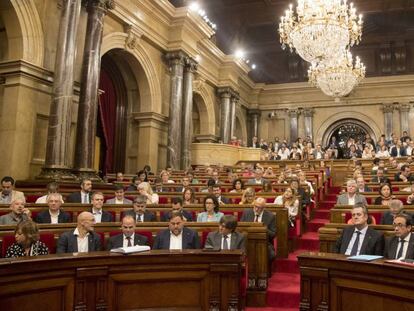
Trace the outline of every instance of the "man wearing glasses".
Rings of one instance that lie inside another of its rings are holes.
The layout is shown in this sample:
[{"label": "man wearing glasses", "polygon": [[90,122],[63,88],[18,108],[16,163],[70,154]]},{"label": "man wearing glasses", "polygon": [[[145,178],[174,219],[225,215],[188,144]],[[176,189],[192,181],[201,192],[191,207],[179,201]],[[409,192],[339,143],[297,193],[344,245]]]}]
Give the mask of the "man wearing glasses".
[{"label": "man wearing glasses", "polygon": [[384,257],[391,259],[414,259],[414,236],[411,232],[412,226],[412,216],[405,213],[402,213],[395,216],[393,223],[394,231],[394,236],[386,240],[384,255]]},{"label": "man wearing glasses", "polygon": [[133,210],[131,210],[125,213],[125,217],[127,215],[131,215],[136,221],[137,222],[152,222],[156,221],[156,218],[154,213],[147,210],[146,209],[146,203],[147,197],[143,195],[139,195],[135,197],[133,204]]},{"label": "man wearing glasses", "polygon": [[336,243],[336,253],[344,254],[348,256],[363,255],[383,255],[384,242],[384,238],[382,234],[368,226],[368,212],[366,206],[361,203],[357,203],[352,210],[352,218],[354,225],[344,228],[340,237]]}]

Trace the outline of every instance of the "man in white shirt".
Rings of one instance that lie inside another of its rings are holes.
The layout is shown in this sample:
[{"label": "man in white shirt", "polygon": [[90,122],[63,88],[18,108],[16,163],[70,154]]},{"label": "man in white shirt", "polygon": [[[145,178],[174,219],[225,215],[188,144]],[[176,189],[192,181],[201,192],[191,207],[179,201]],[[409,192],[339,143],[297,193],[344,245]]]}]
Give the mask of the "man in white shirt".
[{"label": "man in white shirt", "polygon": [[125,193],[123,186],[124,185],[118,184],[117,184],[114,186],[115,190],[115,197],[107,200],[106,203],[109,204],[132,204],[132,201],[124,197]]},{"label": "man in white shirt", "polygon": [[38,223],[49,223],[53,224],[62,223],[67,223],[71,222],[71,215],[68,213],[61,210],[62,198],[61,194],[57,193],[50,193],[47,199],[48,209],[41,212],[37,215],[35,221]]},{"label": "man in white shirt", "polygon": [[102,209],[104,202],[104,196],[102,192],[94,192],[92,195],[91,200],[92,206],[91,213],[94,215],[96,224],[97,223],[106,222],[113,222],[113,215],[110,213]]},{"label": "man in white shirt", "polygon": [[394,230],[395,235],[392,237],[386,240],[384,255],[386,258],[393,259],[414,259],[414,234],[411,233],[412,225],[412,219],[411,215],[402,213],[395,216],[393,224]]},{"label": "man in white shirt", "polygon": [[[50,194],[55,193],[59,193],[59,187],[57,183],[56,182],[52,182],[47,184],[47,190],[48,194],[45,195],[38,198],[37,199],[35,203],[38,204],[43,204],[47,203],[47,199]],[[64,203],[63,201],[63,197],[62,199],[62,203]]]},{"label": "man in white shirt", "polygon": [[337,205],[353,205],[358,203],[362,203],[366,205],[367,205],[367,202],[365,197],[359,193],[357,193],[357,184],[355,180],[348,180],[346,186],[347,184],[347,192],[342,194],[337,197]]},{"label": "man in white shirt", "polygon": [[135,218],[131,215],[127,215],[123,217],[121,227],[123,233],[116,235],[109,238],[107,246],[107,250],[110,250],[114,248],[127,247],[138,245],[148,245],[148,238],[142,235],[135,233],[136,227],[136,223]]},{"label": "man in white shirt", "polygon": [[70,203],[75,203],[90,204],[91,202],[91,198],[90,198],[92,191],[92,181],[89,179],[83,179],[80,185],[81,189],[81,191],[75,192],[71,194],[67,197],[67,202]]}]

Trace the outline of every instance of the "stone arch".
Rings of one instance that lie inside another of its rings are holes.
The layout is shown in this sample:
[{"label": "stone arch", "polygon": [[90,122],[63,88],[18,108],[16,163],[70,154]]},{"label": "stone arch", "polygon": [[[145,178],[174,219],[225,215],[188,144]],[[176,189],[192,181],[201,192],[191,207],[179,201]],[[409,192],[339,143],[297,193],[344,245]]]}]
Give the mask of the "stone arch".
[{"label": "stone arch", "polygon": [[200,117],[200,133],[198,134],[204,135],[208,134],[213,135],[215,134],[215,122],[214,99],[205,87],[203,85],[193,90],[193,102],[197,107]]},{"label": "stone arch", "polygon": [[[236,116],[235,129],[234,133],[237,137],[238,139],[242,139],[243,142],[247,142],[248,139],[247,134],[247,123],[245,115],[242,110],[242,109],[236,106]],[[241,133],[241,137],[240,135]]]},{"label": "stone arch", "polygon": [[0,12],[5,28],[8,33],[8,55],[5,60],[18,59],[22,59],[40,67],[43,66],[44,54],[44,37],[43,30],[39,14],[34,1],[32,0],[5,0],[0,6]]},{"label": "stone arch", "polygon": [[103,38],[101,50],[101,56],[113,49],[121,49],[134,57],[138,65],[131,68],[134,74],[138,84],[140,92],[140,112],[154,112],[161,113],[162,109],[161,96],[161,86],[160,79],[155,69],[156,67],[142,45],[138,44],[134,45],[134,49],[126,48],[126,43],[128,36],[126,33],[116,32],[107,35]]},{"label": "stone arch", "polygon": [[355,122],[366,130],[371,136],[375,141],[379,138],[381,134],[381,130],[377,123],[373,119],[367,115],[359,112],[341,112],[333,115],[329,118],[323,122],[316,132],[315,141],[320,142],[324,146],[328,145],[328,140],[331,134],[343,123],[351,121]]}]

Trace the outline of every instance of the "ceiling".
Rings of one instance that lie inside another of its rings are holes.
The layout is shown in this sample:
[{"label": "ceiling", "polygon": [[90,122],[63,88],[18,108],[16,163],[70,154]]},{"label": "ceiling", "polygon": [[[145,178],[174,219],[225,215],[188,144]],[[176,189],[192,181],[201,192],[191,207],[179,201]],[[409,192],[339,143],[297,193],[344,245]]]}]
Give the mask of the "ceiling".
[{"label": "ceiling", "polygon": [[[308,63],[304,62],[297,54],[292,53],[288,50],[282,50],[277,29],[280,18],[291,3],[297,3],[293,0],[196,0],[205,11],[210,20],[217,24],[218,29],[213,39],[221,50],[227,54],[232,54],[238,49],[243,49],[246,53],[246,57],[256,64],[257,68],[249,73],[250,77],[257,83],[269,83],[267,84],[306,81]],[[364,26],[362,40],[360,45],[352,49],[353,53],[360,56],[367,68],[367,76],[375,76],[414,73],[414,0],[353,0],[358,12],[364,14]],[[188,5],[195,0],[169,0],[176,7]]]}]

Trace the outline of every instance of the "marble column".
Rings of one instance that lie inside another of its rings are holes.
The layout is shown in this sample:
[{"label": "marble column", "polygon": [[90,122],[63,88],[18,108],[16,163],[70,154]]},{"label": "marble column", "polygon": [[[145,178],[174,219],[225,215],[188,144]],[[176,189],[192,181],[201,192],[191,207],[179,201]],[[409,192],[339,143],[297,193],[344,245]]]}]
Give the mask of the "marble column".
[{"label": "marble column", "polygon": [[220,98],[221,121],[220,130],[221,141],[225,144],[228,144],[230,141],[231,119],[231,101],[232,91],[230,88],[226,87],[224,88],[219,88],[217,92]]},{"label": "marble column", "polygon": [[260,110],[252,109],[250,110],[248,110],[248,114],[250,117],[250,134],[251,136],[249,138],[248,145],[250,145],[253,137],[258,137],[259,131],[259,127],[260,117],[261,113]]},{"label": "marble column", "polygon": [[168,138],[167,161],[168,166],[172,167],[172,169],[178,170],[181,168],[181,164],[182,120],[183,89],[183,74],[185,62],[187,55],[180,51],[167,53],[165,57],[169,64],[171,71],[170,103],[169,108],[169,121]]},{"label": "marble column", "polygon": [[312,140],[313,138],[313,119],[314,109],[312,108],[305,108],[304,110],[303,108],[304,124],[305,132],[305,136],[310,136]]},{"label": "marble column", "polygon": [[194,74],[197,69],[197,62],[190,58],[186,58],[184,71],[183,84],[183,105],[182,140],[182,160],[181,165],[182,169],[186,169],[190,167],[191,163],[191,150],[193,126],[192,122],[193,102],[193,84]]},{"label": "marble column", "polygon": [[94,163],[96,127],[97,122],[98,102],[98,90],[100,75],[100,54],[104,21],[103,20],[108,10],[114,8],[115,4],[113,0],[89,0],[85,2],[88,14],[86,34],[83,59],[80,96],[78,110],[75,158],[74,169],[79,178],[90,178],[94,180],[100,180],[93,167]]},{"label": "marble column", "polygon": [[383,104],[383,108],[382,108],[384,116],[384,127],[385,131],[386,139],[389,140],[391,139],[391,135],[393,132],[393,112],[394,108],[393,104]]},{"label": "marble column", "polygon": [[295,109],[293,109],[288,111],[290,128],[290,141],[293,142],[297,140],[298,136],[298,120],[299,110]]},{"label": "marble column", "polygon": [[410,133],[409,114],[410,109],[410,105],[408,104],[400,104],[398,107],[400,115],[400,126],[401,136],[403,132],[404,131],[408,131],[406,132]]},{"label": "marble column", "polygon": [[231,120],[230,127],[230,139],[235,135],[236,117],[236,106],[239,99],[239,95],[235,93],[231,98],[230,111],[230,122]]},{"label": "marble column", "polygon": [[73,99],[74,63],[76,51],[77,26],[81,9],[81,0],[67,0],[62,3],[55,64],[52,97],[52,101],[50,107],[45,163],[40,175],[36,178],[43,179],[52,179],[57,180],[74,179],[75,177],[71,172],[68,154],[70,147],[70,136]]}]

